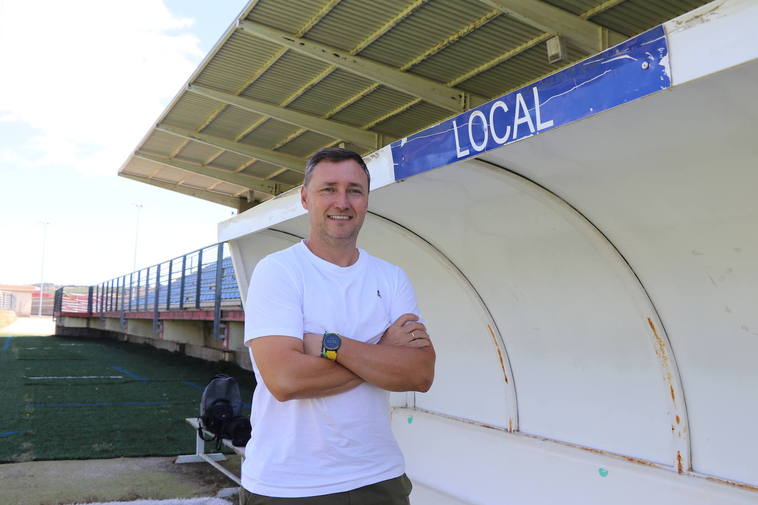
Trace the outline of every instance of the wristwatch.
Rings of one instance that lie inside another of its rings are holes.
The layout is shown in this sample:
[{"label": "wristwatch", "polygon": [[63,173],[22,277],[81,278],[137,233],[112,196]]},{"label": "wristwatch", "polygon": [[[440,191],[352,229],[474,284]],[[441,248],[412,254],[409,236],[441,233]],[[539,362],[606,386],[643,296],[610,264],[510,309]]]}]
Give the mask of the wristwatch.
[{"label": "wristwatch", "polygon": [[342,340],[341,336],[339,334],[332,332],[325,332],[323,336],[322,343],[321,356],[336,362],[337,356],[337,352],[341,346]]}]

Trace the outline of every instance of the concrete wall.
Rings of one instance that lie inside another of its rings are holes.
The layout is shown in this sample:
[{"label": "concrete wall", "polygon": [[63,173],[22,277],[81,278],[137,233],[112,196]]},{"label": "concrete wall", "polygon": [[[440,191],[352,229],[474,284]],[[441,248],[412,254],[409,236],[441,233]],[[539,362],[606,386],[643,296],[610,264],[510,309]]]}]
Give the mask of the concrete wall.
[{"label": "concrete wall", "polygon": [[243,322],[228,322],[228,339],[213,339],[213,322],[204,320],[161,320],[159,330],[155,331],[152,320],[138,319],[126,319],[123,324],[119,318],[79,317],[62,317],[57,321],[56,336],[76,336],[94,338],[109,338],[121,341],[149,345],[153,347],[183,354],[208,361],[221,361],[232,362],[247,370],[252,370],[249,353],[243,342]]},{"label": "concrete wall", "polygon": [[31,315],[32,293],[15,293],[17,300],[17,306],[16,311],[17,315],[22,317]]},{"label": "concrete wall", "polygon": [[15,286],[7,286],[3,288],[2,293],[6,296],[11,296],[13,300],[13,307],[5,306],[6,310],[12,309],[18,317],[26,317],[32,314],[32,292],[22,288],[13,289]]},{"label": "concrete wall", "polygon": [[87,318],[73,317],[62,317],[57,323],[58,327],[77,328],[85,328],[89,327],[88,320]]}]

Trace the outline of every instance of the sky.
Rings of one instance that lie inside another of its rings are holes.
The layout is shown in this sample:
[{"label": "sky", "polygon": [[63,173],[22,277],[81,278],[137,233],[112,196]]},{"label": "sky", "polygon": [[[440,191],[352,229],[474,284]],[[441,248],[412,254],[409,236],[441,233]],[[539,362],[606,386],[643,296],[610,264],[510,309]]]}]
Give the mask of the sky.
[{"label": "sky", "polygon": [[0,284],[29,284],[42,282],[71,285],[90,285],[133,271],[136,258],[137,269],[149,266],[216,242],[216,225],[234,214],[233,209],[116,176],[120,167],[244,7],[247,0],[131,0],[125,3],[108,0],[0,0]]}]

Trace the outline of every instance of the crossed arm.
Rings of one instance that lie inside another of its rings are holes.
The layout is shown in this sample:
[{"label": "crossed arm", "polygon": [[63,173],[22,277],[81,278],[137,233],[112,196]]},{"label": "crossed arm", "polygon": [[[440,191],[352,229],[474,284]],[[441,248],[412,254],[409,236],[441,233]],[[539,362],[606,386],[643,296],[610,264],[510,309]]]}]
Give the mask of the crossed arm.
[{"label": "crossed arm", "polygon": [[327,396],[349,390],[365,381],[383,389],[391,391],[427,391],[431,386],[434,375],[435,353],[425,327],[414,314],[403,314],[384,333],[378,344],[368,344],[347,337],[343,338],[336,362],[319,357],[322,335],[305,334],[303,340],[292,337],[279,335],[261,337],[248,342],[252,350],[261,375],[268,388],[279,401]]}]

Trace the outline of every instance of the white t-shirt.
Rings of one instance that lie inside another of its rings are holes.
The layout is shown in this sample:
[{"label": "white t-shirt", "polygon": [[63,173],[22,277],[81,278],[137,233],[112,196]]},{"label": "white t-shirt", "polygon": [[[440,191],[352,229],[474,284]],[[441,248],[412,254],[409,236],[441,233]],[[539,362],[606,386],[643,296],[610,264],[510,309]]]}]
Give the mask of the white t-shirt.
[{"label": "white t-shirt", "polygon": [[[346,491],[399,476],[404,472],[404,460],[390,427],[389,393],[366,382],[346,392],[324,397],[280,402],[268,391],[253,358],[253,366],[257,384],[253,397],[251,420],[253,428],[242,469],[242,485],[251,492],[272,497],[306,497]],[[334,332],[363,342],[376,343],[387,328],[403,313],[418,313],[414,289],[402,269],[359,250],[359,258],[352,266],[341,267],[319,258],[301,243],[267,256],[258,263],[252,276],[245,308],[245,341],[263,336],[280,335],[302,338],[304,333]]]}]

